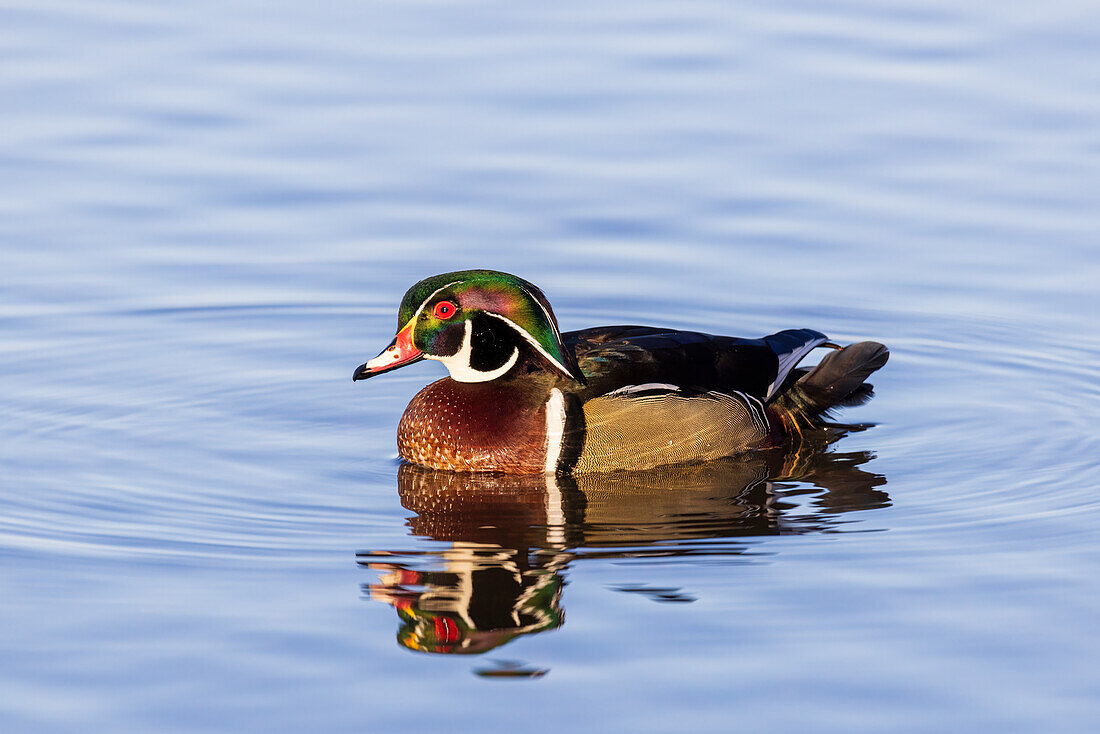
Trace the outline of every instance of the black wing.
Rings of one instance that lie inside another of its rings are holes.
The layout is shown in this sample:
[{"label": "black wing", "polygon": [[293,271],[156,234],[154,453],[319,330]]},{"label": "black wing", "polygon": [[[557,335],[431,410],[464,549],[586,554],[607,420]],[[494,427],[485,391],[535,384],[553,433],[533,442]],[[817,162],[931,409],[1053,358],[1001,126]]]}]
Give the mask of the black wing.
[{"label": "black wing", "polygon": [[581,396],[585,400],[625,386],[653,383],[724,392],[739,391],[763,400],[769,398],[790,371],[809,350],[828,340],[822,333],[806,329],[785,331],[760,339],[748,339],[642,326],[606,326],[562,334],[565,345],[574,351],[581,369],[590,383]]}]

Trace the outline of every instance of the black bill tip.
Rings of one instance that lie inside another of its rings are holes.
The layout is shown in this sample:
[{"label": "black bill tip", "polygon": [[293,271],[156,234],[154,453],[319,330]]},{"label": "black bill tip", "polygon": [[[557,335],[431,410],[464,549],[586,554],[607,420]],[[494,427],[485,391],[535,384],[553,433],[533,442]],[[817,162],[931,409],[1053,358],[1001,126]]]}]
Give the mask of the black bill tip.
[{"label": "black bill tip", "polygon": [[374,374],[367,365],[366,362],[356,368],[353,373],[352,379],[355,381],[366,379]]}]

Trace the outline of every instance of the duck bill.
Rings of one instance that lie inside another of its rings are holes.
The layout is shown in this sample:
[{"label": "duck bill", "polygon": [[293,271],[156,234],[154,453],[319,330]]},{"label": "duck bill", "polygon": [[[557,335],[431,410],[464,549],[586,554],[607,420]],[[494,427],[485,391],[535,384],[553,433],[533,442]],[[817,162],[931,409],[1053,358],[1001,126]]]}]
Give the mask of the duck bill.
[{"label": "duck bill", "polygon": [[353,374],[353,381],[365,379],[424,359],[423,353],[414,346],[412,337],[414,321],[410,321],[406,326],[399,331],[389,346],[373,359],[357,367]]}]

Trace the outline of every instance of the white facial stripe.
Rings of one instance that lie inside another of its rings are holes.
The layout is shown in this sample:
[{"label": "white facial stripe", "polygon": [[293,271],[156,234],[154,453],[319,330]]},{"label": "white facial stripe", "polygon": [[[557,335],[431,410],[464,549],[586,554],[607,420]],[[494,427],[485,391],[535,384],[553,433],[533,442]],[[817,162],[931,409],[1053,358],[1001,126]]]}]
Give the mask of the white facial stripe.
[{"label": "white facial stripe", "polygon": [[[512,328],[534,347],[537,351],[554,365],[565,375],[570,377],[574,377],[571,371],[560,362],[548,353],[542,345],[528,332],[517,324],[506,317],[486,310],[485,314],[502,320]],[[556,329],[554,334],[558,335]]]},{"label": "white facial stripe", "polygon": [[439,288],[426,298],[421,304],[410,320],[410,322],[415,322],[415,321],[421,313],[427,304],[430,301],[443,290],[459,283],[463,281],[454,281]]},{"label": "white facial stripe", "polygon": [[551,474],[556,471],[563,444],[564,432],[566,421],[565,399],[560,389],[553,387],[545,407],[546,413],[546,422],[547,444],[544,473]]},{"label": "white facial stripe", "polygon": [[547,309],[539,299],[532,297],[532,298],[544,313],[548,324],[550,324],[556,338],[560,341],[560,333],[557,327],[555,320]]},{"label": "white facial stripe", "polygon": [[[400,357],[395,348],[384,351],[376,357],[368,361],[365,365],[368,369],[373,370],[388,367]],[[443,286],[435,291],[426,299],[421,304],[410,320],[399,328],[399,333],[409,326],[409,324],[414,323],[428,302],[430,302],[439,292],[462,281],[455,281]],[[427,355],[423,355],[429,358],[434,358]]]},{"label": "white facial stripe", "polygon": [[462,346],[456,354],[448,356],[435,356],[424,354],[426,358],[438,361],[444,364],[453,380],[469,383],[489,381],[501,376],[508,372],[517,362],[519,355],[518,349],[514,348],[511,356],[502,366],[494,370],[486,371],[479,371],[471,368],[472,342],[472,334],[473,326],[471,320],[465,320],[464,325],[464,334]]}]

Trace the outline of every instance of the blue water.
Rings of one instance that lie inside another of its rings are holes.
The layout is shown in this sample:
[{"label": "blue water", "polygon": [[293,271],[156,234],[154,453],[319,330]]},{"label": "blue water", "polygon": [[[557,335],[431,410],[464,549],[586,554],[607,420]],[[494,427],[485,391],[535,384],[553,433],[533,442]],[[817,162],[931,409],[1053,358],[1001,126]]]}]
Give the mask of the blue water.
[{"label": "blue water", "polygon": [[[0,729],[6,732],[546,731],[1093,732],[1100,720],[1100,324],[1100,7],[1086,3],[809,2],[459,3],[436,2],[82,2],[10,0],[0,10],[0,468]],[[546,486],[431,480],[399,468],[393,435],[404,404],[442,369],[427,363],[354,385],[350,371],[390,342],[399,297],[418,278],[468,266],[512,271],[544,289],[565,329],[631,321],[755,337],[785,327],[819,328],[838,341],[881,340],[893,350],[871,402],[840,417],[859,426],[821,455],[750,459],[697,472]]]}]

